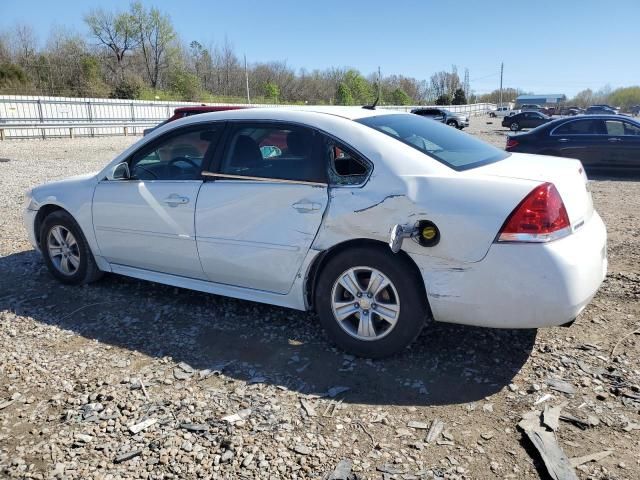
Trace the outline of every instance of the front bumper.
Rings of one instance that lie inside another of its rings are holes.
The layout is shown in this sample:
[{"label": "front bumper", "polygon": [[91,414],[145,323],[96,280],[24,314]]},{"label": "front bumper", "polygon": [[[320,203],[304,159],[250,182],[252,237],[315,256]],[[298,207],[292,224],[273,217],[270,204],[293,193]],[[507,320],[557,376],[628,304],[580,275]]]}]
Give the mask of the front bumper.
[{"label": "front bumper", "polygon": [[579,230],[566,237],[546,244],[494,243],[483,260],[473,264],[431,266],[421,265],[419,255],[412,255],[422,271],[432,312],[436,321],[500,328],[534,328],[566,324],[580,314],[596,293],[606,275],[607,268],[606,247],[606,229],[599,215],[594,211],[593,216]]},{"label": "front bumper", "polygon": [[40,252],[37,240],[35,234],[35,221],[38,211],[25,208],[23,212],[23,223],[27,233],[29,241],[36,250]]}]

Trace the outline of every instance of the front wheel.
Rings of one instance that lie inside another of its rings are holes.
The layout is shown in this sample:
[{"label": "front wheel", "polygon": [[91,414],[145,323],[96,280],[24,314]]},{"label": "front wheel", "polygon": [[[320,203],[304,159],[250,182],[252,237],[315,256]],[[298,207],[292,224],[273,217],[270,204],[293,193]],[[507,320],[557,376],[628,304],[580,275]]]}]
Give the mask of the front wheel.
[{"label": "front wheel", "polygon": [[517,122],[513,122],[512,124],[511,122],[510,129],[512,131],[518,131],[520,128],[519,124]]},{"label": "front wheel", "polygon": [[53,276],[63,283],[79,285],[92,282],[102,277],[102,272],[97,268],[94,258],[87,242],[80,228],[71,215],[64,211],[56,211],[45,217],[40,230],[40,245],[46,265]]},{"label": "front wheel", "polygon": [[452,127],[458,128],[458,123],[456,121],[452,120],[451,120],[447,122],[447,126],[448,125]]},{"label": "front wheel", "polygon": [[428,313],[426,296],[420,276],[414,273],[410,260],[400,255],[394,255],[382,248],[365,247],[342,251],[331,258],[321,272],[316,290],[316,306],[321,323],[331,338],[340,348],[359,356],[371,358],[387,357],[407,347],[418,335],[424,326]]}]

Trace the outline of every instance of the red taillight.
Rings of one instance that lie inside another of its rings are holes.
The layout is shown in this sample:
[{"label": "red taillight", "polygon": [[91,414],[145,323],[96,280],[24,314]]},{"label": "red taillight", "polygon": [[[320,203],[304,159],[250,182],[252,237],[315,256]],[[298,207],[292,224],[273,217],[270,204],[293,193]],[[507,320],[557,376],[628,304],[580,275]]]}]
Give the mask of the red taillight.
[{"label": "red taillight", "polygon": [[535,188],[514,210],[506,220],[496,240],[503,242],[545,242],[563,237],[571,232],[570,221],[563,200],[553,183],[545,183]]},{"label": "red taillight", "polygon": [[510,137],[507,138],[506,146],[506,150],[516,147],[519,143],[519,142],[514,139]]}]

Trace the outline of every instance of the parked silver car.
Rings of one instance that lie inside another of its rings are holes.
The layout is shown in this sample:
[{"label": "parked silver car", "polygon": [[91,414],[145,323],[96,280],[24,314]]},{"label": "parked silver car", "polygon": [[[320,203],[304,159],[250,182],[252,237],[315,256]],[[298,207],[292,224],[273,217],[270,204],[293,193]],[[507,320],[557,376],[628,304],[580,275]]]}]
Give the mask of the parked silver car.
[{"label": "parked silver car", "polygon": [[410,111],[412,113],[444,123],[450,126],[462,129],[469,126],[469,117],[460,113],[455,113],[443,108],[417,108]]}]

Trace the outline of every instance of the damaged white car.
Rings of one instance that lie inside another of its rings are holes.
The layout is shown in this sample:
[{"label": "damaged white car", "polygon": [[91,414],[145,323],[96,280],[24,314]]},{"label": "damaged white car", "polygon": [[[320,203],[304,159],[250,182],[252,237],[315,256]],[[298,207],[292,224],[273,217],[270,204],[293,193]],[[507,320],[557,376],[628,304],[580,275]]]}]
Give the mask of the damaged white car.
[{"label": "damaged white car", "polygon": [[507,153],[466,134],[412,114],[366,108],[296,109],[262,109],[257,108],[199,115],[165,125],[127,149],[98,173],[35,187],[26,197],[25,222],[31,241],[54,276],[67,284],[85,284],[108,272],[206,292],[303,310],[315,310],[328,334],[343,349],[366,357],[385,357],[411,344],[429,320],[490,327],[533,328],[570,323],[595,295],[606,273],[606,229],[593,207],[584,170],[577,160]]}]

